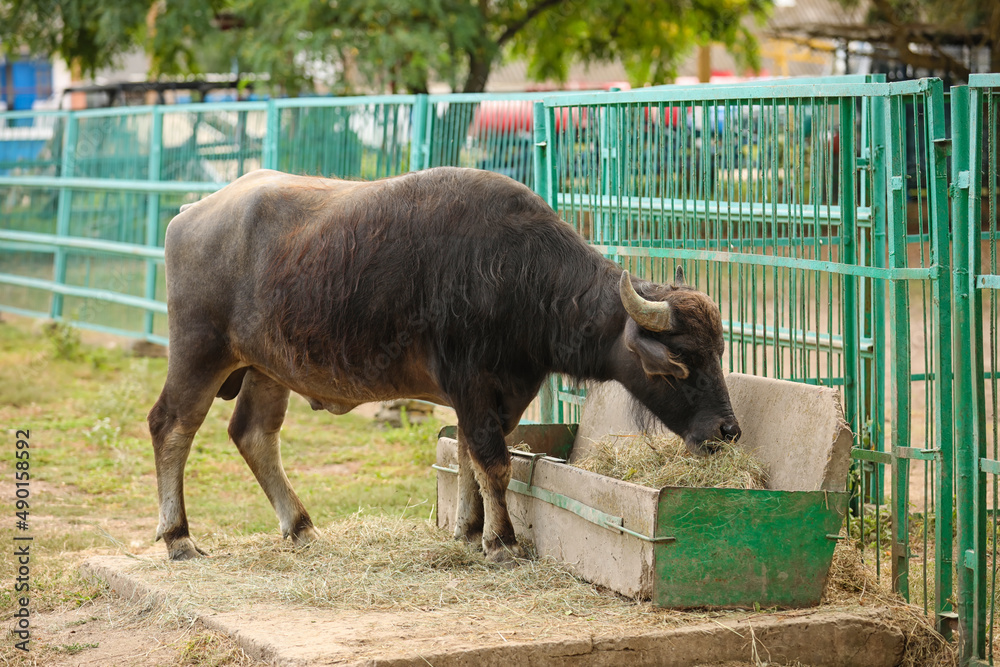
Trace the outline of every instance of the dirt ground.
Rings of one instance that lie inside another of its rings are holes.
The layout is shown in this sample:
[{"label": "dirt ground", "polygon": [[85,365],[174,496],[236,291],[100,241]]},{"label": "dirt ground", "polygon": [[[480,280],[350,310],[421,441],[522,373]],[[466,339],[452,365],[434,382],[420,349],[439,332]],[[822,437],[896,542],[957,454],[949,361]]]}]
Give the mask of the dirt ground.
[{"label": "dirt ground", "polygon": [[[249,657],[227,637],[174,618],[158,618],[150,615],[149,610],[128,604],[112,592],[108,591],[76,608],[68,608],[32,615],[32,633],[29,653],[23,653],[10,647],[13,642],[7,642],[0,652],[0,665],[26,665],[52,667],[104,667],[112,665],[126,667],[148,667],[200,665],[246,667],[264,664]],[[163,548],[149,544],[150,527],[133,524],[128,532],[131,552],[137,554],[157,554]],[[121,536],[128,522],[122,521],[102,528]],[[86,559],[86,554],[80,554],[80,560]]]},{"label": "dirt ground", "polygon": [[[38,645],[46,645],[46,649],[33,651],[37,657],[34,664],[50,667],[148,667],[200,665],[254,667],[263,667],[266,663],[253,659],[228,638],[196,626],[179,628],[157,623],[128,624],[121,620],[121,600],[112,595],[102,600],[71,611],[39,615],[35,620],[35,637]],[[762,667],[766,662],[731,662],[711,663],[711,667]],[[806,667],[798,663],[791,663],[786,667]],[[773,662],[768,667],[781,667]]]},{"label": "dirt ground", "polygon": [[193,637],[199,633],[195,628],[171,629],[153,624],[146,625],[139,630],[124,625],[118,616],[121,601],[111,595],[75,610],[37,615],[34,620],[35,625],[33,641],[36,647],[41,647],[38,663],[59,667],[75,667],[83,665],[132,665],[146,667],[165,665],[182,664],[182,655]]}]

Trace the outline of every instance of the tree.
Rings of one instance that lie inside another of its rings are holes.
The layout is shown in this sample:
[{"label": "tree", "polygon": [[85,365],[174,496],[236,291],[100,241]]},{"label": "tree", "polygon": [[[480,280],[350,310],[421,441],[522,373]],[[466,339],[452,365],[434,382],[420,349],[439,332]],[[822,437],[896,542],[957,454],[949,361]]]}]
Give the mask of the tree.
[{"label": "tree", "polygon": [[[632,0],[284,0],[117,0],[0,0],[0,41],[8,48],[23,45],[38,53],[56,53],[89,72],[112,63],[116,56],[139,45],[152,55],[153,75],[230,68],[225,59],[235,56],[243,71],[268,72],[274,85],[291,94],[315,89],[318,80],[333,73],[335,93],[368,90],[425,92],[432,80],[442,80],[465,92],[482,91],[492,70],[507,52],[527,59],[531,76],[564,80],[574,60],[586,63],[620,58],[634,83],[662,83],[672,78],[680,61],[695,45],[721,41],[747,65],[756,66],[756,42],[745,20],[747,16],[762,18],[772,0],[671,0],[655,3]],[[224,32],[222,24],[239,27]]]},{"label": "tree", "polygon": [[944,71],[966,81],[971,69],[953,55],[956,49],[947,47],[987,46],[990,50],[990,71],[1000,71],[1000,4],[995,0],[873,0],[869,12],[869,23],[886,28],[887,46],[893,50],[898,61],[916,68]]},{"label": "tree", "polygon": [[988,71],[1000,71],[1000,3],[995,0],[839,0],[843,6],[860,11],[864,20],[857,22],[835,21],[802,25],[787,25],[775,31],[775,36],[788,39],[821,38],[837,40],[850,49],[853,43],[866,43],[864,53],[882,61],[899,63],[915,74],[921,70],[945,76],[949,81],[966,81],[973,68],[975,48],[987,48],[989,53]]},{"label": "tree", "polygon": [[146,3],[126,0],[117,4],[100,0],[2,0],[0,4],[0,44],[7,53],[16,52],[22,48],[35,55],[57,55],[81,68],[84,73],[92,73],[100,68],[113,64],[116,58],[141,42],[148,7]]}]

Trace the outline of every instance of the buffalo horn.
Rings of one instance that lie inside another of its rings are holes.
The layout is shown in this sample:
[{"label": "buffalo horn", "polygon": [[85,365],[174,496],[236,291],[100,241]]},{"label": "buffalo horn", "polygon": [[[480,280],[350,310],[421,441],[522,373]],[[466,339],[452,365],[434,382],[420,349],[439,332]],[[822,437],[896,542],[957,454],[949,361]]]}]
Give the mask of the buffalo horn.
[{"label": "buffalo horn", "polygon": [[646,300],[637,293],[633,286],[628,271],[623,271],[620,282],[620,296],[627,313],[641,327],[652,332],[660,332],[668,330],[671,325],[671,308],[670,303]]}]

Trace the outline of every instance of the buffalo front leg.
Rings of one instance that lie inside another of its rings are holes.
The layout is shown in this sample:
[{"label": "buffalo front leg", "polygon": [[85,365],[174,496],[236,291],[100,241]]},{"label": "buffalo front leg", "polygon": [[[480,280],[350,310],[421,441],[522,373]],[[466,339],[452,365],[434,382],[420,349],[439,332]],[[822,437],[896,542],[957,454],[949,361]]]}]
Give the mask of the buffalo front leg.
[{"label": "buffalo front leg", "polygon": [[[461,468],[461,453],[464,441],[475,480],[478,484],[483,513],[482,546],[487,559],[492,562],[506,562],[525,557],[525,552],[517,542],[506,504],[506,492],[511,476],[510,456],[501,429],[481,428],[472,432],[472,436],[460,425],[459,433],[460,471],[459,494],[459,517],[463,516],[462,501],[469,499],[467,494],[463,499],[463,490],[468,494],[468,488],[463,489]],[[475,517],[474,507],[466,510],[465,517]]]},{"label": "buffalo front leg", "polygon": [[184,560],[207,554],[198,548],[190,537],[184,502],[183,479],[184,470],[194,436],[201,425],[219,388],[231,370],[216,359],[185,360],[181,346],[172,346],[167,379],[160,396],[148,415],[148,423],[154,450],[159,508],[159,521],[155,540],[164,539],[170,560]]},{"label": "buffalo front leg", "polygon": [[228,432],[275,510],[284,537],[290,537],[296,542],[308,542],[314,540],[318,535],[306,510],[292,488],[284,470],[281,459],[279,434],[287,408],[289,389],[251,368],[243,379],[234,412],[230,421]]}]

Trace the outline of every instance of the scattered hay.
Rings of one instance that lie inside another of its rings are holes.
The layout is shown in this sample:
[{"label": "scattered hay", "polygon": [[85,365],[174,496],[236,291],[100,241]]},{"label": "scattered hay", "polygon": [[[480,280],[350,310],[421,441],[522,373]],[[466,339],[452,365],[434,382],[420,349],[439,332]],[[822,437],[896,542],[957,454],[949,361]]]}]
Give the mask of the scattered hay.
[{"label": "scattered hay", "polygon": [[[469,606],[501,606],[522,611],[534,610],[559,616],[634,605],[575,578],[568,567],[552,559],[535,557],[521,562],[515,569],[487,564],[481,553],[452,538],[430,521],[401,516],[368,516],[359,514],[323,527],[321,540],[300,548],[283,541],[276,546],[274,534],[222,538],[211,549],[214,557],[183,563],[184,574],[197,581],[195,596],[216,609],[223,600],[226,607],[235,608],[276,601],[317,608],[348,610],[430,610]],[[142,567],[176,577],[180,572],[175,563],[145,562]],[[231,582],[241,581],[237,590]]]},{"label": "scattered hay", "polygon": [[907,603],[898,595],[879,581],[873,563],[864,561],[860,550],[848,540],[840,542],[834,552],[834,556],[821,604],[829,606],[857,607],[885,609],[887,613],[885,620],[902,632],[905,639],[905,648],[900,665],[907,667],[950,667],[958,664],[956,646],[945,640],[933,627],[933,614],[926,616],[921,608]]},{"label": "scattered hay", "polygon": [[[568,565],[537,555],[512,569],[487,564],[481,554],[435,526],[431,520],[410,516],[358,515],[323,526],[321,540],[298,548],[272,534],[217,537],[208,541],[213,557],[179,563],[141,559],[136,563],[153,578],[183,588],[188,603],[222,611],[280,604],[303,610],[450,612],[449,619],[490,613],[499,627],[526,625],[536,637],[555,636],[584,620],[593,637],[619,637],[623,634],[702,623],[743,622],[759,617],[808,615],[815,610],[674,610],[657,608],[650,603],[620,596],[574,577]],[[902,665],[953,665],[954,650],[932,629],[931,619],[878,583],[870,564],[863,563],[856,548],[843,542],[837,548],[822,607],[846,611],[877,608],[884,610],[883,620],[900,628],[907,640]],[[442,616],[430,616],[428,623],[441,623]]]},{"label": "scattered hay", "polygon": [[603,475],[657,489],[664,486],[757,489],[766,489],[768,473],[762,464],[748,451],[731,443],[718,443],[720,450],[704,458],[691,454],[678,436],[648,437],[608,438],[597,443],[592,454],[574,464],[580,468]]}]

